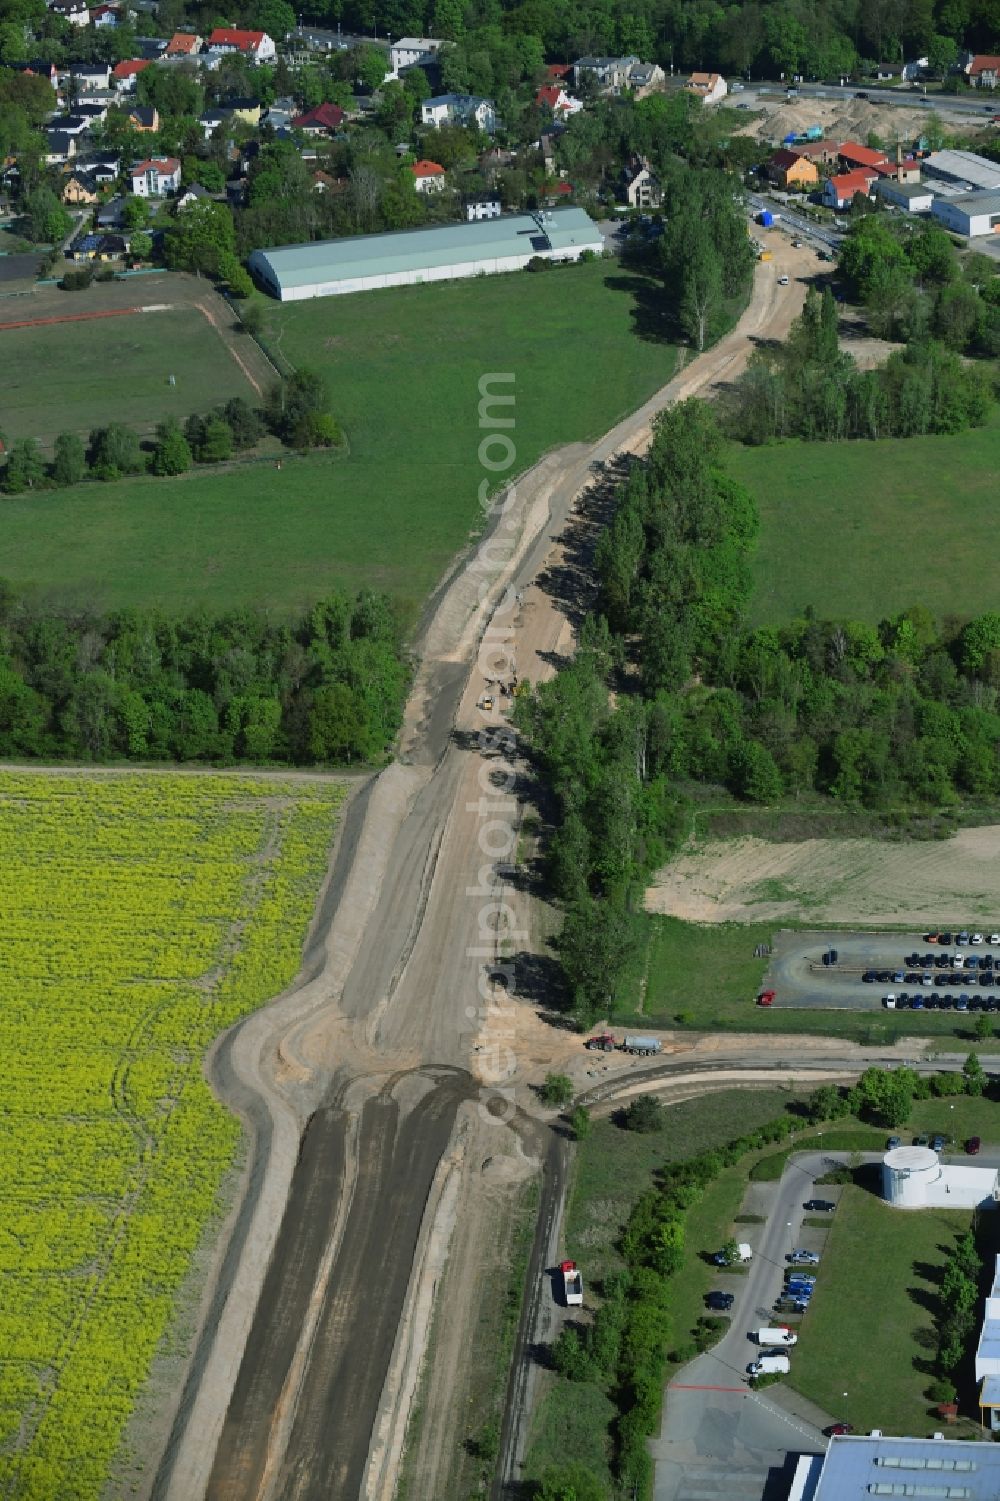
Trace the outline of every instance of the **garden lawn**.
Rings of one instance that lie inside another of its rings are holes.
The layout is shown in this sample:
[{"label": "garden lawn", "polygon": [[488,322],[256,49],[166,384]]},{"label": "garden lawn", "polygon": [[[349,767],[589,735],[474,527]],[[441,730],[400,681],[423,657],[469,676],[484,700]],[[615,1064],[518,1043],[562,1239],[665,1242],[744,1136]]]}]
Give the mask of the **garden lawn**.
[{"label": "garden lawn", "polygon": [[860,1433],[876,1427],[893,1434],[928,1436],[941,1426],[923,1393],[932,1378],[937,1280],[957,1237],[971,1225],[971,1214],[951,1211],[900,1212],[869,1193],[851,1185],[844,1189],[819,1268],[816,1294],[802,1320],[788,1383],[837,1419],[848,1419]]},{"label": "garden lawn", "polygon": [[993,555],[996,536],[997,497],[1000,492],[1000,413],[995,410],[989,426],[956,435],[838,443],[790,441],[761,448],[730,447],[727,468],[754,493],[760,512],[761,526],[755,564],[756,587],[749,612],[757,625],[784,623],[812,606],[820,617],[845,617],[874,623],[917,603],[939,617],[952,612],[967,618],[996,607],[996,586],[982,560]]},{"label": "garden lawn", "polygon": [[[397,600],[408,623],[482,520],[477,495],[481,480],[497,480],[480,461],[479,381],[483,375],[512,373],[516,379],[493,390],[515,394],[515,407],[493,409],[516,423],[508,432],[517,454],[508,479],[557,445],[598,436],[670,379],[676,350],[647,331],[656,284],[596,261],[532,276],[526,273],[271,306],[266,338],[292,362],[317,367],[330,381],[335,411],[347,434],[350,453],[336,460],[319,457],[217,471],[199,470],[173,481],[144,478],[4,500],[0,578],[99,608],[146,604],[176,612],[197,604],[217,609],[254,604],[279,612],[299,611],[336,585],[352,591],[364,585],[386,590]],[[187,388],[189,363],[170,359],[185,384],[187,410],[206,403]],[[104,419],[126,415],[104,402]],[[504,453],[495,445],[486,456],[499,463]]]},{"label": "garden lawn", "polygon": [[297,970],[344,790],[333,780],[146,774],[94,776],[2,772],[0,776],[0,906],[3,912],[0,1114],[0,1351],[0,1494],[96,1501],[198,1245],[218,1207],[218,1189],[238,1145],[239,1124],[219,1106],[202,1075],[203,1052],[219,1033],[287,986]]},{"label": "garden lawn", "polygon": [[[191,414],[238,395],[256,405],[259,398],[217,333],[202,314],[189,306],[169,311],[0,330],[0,359],[3,363],[3,424],[6,441],[33,436],[49,447],[58,433],[72,430],[85,439],[92,429],[117,420],[146,435],[170,415],[183,422]],[[3,319],[15,320],[30,315],[21,305],[11,304]],[[66,313],[89,311],[85,303],[78,305],[69,298]],[[51,497],[35,504],[45,505],[47,519]]]}]

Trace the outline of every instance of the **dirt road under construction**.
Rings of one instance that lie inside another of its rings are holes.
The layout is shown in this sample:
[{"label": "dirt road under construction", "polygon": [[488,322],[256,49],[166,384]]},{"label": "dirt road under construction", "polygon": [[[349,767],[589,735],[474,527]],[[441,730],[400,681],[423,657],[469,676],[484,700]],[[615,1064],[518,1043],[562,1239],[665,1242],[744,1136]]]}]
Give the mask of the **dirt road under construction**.
[{"label": "dirt road under construction", "polygon": [[599,442],[565,448],[543,459],[497,504],[484,541],[444,582],[429,610],[396,762],[356,794],[347,810],[298,981],[222,1041],[210,1061],[213,1084],[249,1125],[251,1147],[242,1194],[225,1227],[194,1350],[151,1491],[160,1501],[346,1501],[393,1496],[433,1312],[446,1304],[451,1318],[435,1332],[434,1372],[421,1397],[423,1441],[412,1494],[437,1495],[456,1437],[453,1416],[468,1330],[463,1323],[490,1255],[486,1211],[534,1173],[543,1176],[536,1257],[551,1238],[563,1179],[562,1150],[528,1086],[580,1052],[578,1042],[542,1022],[548,958],[537,936],[537,907],[516,879],[522,769],[496,682],[544,678],[573,647],[575,629],[589,597],[589,554],[624,456],[644,452],[659,409],[732,378],[759,339],[782,338],[803,303],[807,278],[820,269],[809,251],[777,247],[774,261],[758,266],[753,301],[736,329]]}]

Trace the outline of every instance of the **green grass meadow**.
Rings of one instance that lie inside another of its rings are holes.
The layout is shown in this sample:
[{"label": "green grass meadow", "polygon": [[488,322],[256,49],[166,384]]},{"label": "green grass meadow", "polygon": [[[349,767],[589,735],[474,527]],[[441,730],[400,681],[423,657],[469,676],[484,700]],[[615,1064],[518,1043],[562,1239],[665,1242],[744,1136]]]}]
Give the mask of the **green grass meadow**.
[{"label": "green grass meadow", "polygon": [[[675,348],[639,335],[653,284],[594,262],[537,275],[500,276],[270,307],[266,341],[294,363],[319,368],[330,380],[335,410],[346,431],[351,452],[335,461],[322,457],[226,469],[194,471],[176,481],[142,479],[6,499],[0,549],[0,575],[15,584],[104,607],[145,604],[173,611],[199,605],[218,608],[257,604],[279,612],[301,609],[332,586],[383,588],[393,595],[409,622],[479,522],[478,486],[489,474],[480,460],[479,383],[483,374],[513,374],[514,411],[515,475],[553,446],[598,436],[664,384],[674,371]],[[184,412],[208,404],[211,390],[185,388]],[[101,411],[128,419],[131,412],[104,393]],[[192,362],[171,352],[169,366],[181,376]]]},{"label": "green grass meadow", "polygon": [[760,448],[729,448],[729,470],[755,494],[761,518],[751,615],[756,624],[778,624],[801,614],[810,603],[820,615],[874,622],[919,603],[938,617],[952,612],[969,617],[996,607],[996,585],[983,561],[993,555],[1000,516],[1000,414],[995,410],[990,425],[961,434],[868,442],[814,443],[791,441]]},{"label": "green grass meadow", "polygon": [[[179,307],[172,311],[0,331],[0,358],[3,362],[2,422],[7,441],[30,436],[49,444],[60,431],[75,431],[84,437],[95,427],[119,420],[146,434],[169,415],[184,421],[190,414],[237,395],[255,403],[258,397],[215,330],[195,308]],[[53,495],[35,503],[48,509],[62,498]],[[67,312],[86,311],[86,307],[67,301]],[[11,307],[9,318],[29,316]]]},{"label": "green grass meadow", "polygon": [[[847,1418],[860,1433],[877,1427],[891,1434],[931,1435],[942,1423],[923,1393],[933,1378],[934,1324],[938,1278],[957,1238],[972,1223],[969,1212],[933,1210],[901,1213],[867,1191],[850,1185],[843,1191],[818,1270],[817,1292],[800,1324],[789,1384],[838,1419]],[[996,1227],[986,1223],[982,1222],[992,1245]]]}]

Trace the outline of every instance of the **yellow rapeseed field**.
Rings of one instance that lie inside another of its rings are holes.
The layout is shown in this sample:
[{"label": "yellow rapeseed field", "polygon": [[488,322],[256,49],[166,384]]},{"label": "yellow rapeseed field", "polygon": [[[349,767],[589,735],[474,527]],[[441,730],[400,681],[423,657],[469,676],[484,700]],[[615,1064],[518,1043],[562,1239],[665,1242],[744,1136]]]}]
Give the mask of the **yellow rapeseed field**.
[{"label": "yellow rapeseed field", "polygon": [[333,782],[151,773],[98,776],[0,773],[0,1495],[33,1501],[91,1501],[98,1497],[195,1249],[217,1207],[220,1183],[238,1144],[239,1126],[212,1097],[200,1071],[206,1047],[221,1031],[283,989],[294,976],[330,846],[343,789]]}]

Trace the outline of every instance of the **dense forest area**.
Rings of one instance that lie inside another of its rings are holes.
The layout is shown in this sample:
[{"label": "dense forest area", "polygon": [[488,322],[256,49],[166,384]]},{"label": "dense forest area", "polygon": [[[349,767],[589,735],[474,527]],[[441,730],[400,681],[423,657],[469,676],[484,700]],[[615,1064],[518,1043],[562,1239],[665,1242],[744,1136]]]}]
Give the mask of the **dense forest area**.
[{"label": "dense forest area", "polygon": [[297,621],[281,622],[249,610],[216,617],[202,613],[175,620],[149,610],[123,610],[108,616],[39,610],[0,583],[0,757],[12,759],[178,761],[323,763],[378,762],[398,730],[409,670],[389,601],[367,591],[352,599],[334,592]]},{"label": "dense forest area", "polygon": [[557,676],[518,701],[517,719],[552,797],[553,827],[548,856],[551,884],[566,909],[561,954],[581,1024],[609,1013],[628,950],[630,898],[635,884],[664,859],[684,827],[684,783],[722,784],[740,798],[764,804],[810,792],[890,816],[902,809],[953,804],[963,797],[992,798],[1000,794],[1000,613],[969,621],[936,621],[919,604],[876,625],[806,616],[779,628],[750,629],[744,616],[751,592],[750,560],[758,523],[753,498],[724,472],[717,420],[706,404],[691,400],[662,415],[647,461],[635,466],[621,493],[617,513],[598,546],[599,608],[584,624],[578,654]]}]

